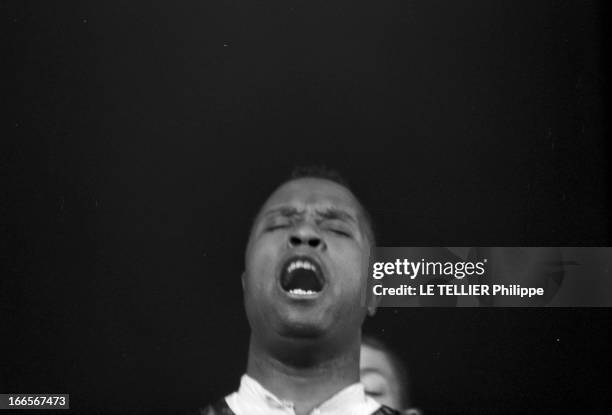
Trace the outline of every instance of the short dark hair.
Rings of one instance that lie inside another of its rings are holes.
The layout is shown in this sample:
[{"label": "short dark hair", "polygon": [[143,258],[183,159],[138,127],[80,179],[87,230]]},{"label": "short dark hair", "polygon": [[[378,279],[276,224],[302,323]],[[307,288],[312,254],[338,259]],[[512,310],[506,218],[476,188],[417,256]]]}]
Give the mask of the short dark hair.
[{"label": "short dark hair", "polygon": [[361,201],[353,191],[347,180],[337,171],[326,166],[322,165],[309,165],[307,166],[298,166],[294,167],[287,181],[289,181],[306,178],[310,178],[327,180],[338,184],[349,190],[357,200],[366,223],[367,236],[370,242],[371,248],[373,250],[376,246],[376,236],[375,227],[371,216],[369,212]]},{"label": "short dark hair", "polygon": [[293,180],[303,178],[315,178],[329,180],[350,189],[350,187],[347,181],[338,171],[329,168],[323,165],[310,165],[306,166],[298,166],[294,167],[288,180]]},{"label": "short dark hair", "polygon": [[398,387],[400,394],[399,398],[400,400],[401,409],[409,408],[411,404],[410,399],[410,386],[411,388],[410,380],[406,366],[403,361],[395,351],[382,341],[377,338],[367,335],[362,336],[362,345],[366,346],[379,351],[385,354],[389,360],[394,371],[398,382]]}]

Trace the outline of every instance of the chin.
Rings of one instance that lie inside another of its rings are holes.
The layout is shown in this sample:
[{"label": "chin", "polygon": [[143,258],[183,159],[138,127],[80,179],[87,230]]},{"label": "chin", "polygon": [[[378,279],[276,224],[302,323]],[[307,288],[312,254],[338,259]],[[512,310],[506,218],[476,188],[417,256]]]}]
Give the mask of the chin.
[{"label": "chin", "polygon": [[324,336],[326,332],[325,328],[323,325],[310,322],[301,322],[291,321],[289,322],[284,322],[281,329],[279,333],[282,337],[286,338],[305,339],[315,339],[320,338]]}]

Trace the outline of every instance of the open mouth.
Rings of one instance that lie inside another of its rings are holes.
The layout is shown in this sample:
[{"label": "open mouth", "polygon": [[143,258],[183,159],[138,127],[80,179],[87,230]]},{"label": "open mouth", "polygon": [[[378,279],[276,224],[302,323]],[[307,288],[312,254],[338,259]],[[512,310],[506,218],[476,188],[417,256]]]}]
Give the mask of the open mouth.
[{"label": "open mouth", "polygon": [[317,296],[322,290],[324,286],[324,279],[319,266],[311,259],[307,257],[293,257],[285,263],[281,273],[280,282],[281,288],[291,296],[297,298],[305,298]]}]

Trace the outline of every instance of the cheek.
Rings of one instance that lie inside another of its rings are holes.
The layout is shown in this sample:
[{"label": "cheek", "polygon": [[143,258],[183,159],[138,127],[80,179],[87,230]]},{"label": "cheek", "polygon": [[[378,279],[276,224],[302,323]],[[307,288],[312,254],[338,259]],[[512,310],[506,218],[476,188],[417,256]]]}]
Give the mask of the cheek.
[{"label": "cheek", "polygon": [[337,258],[335,262],[338,270],[343,276],[343,285],[359,288],[363,282],[365,284],[365,278],[364,276],[367,271],[367,256],[356,244],[350,243],[346,243],[336,247],[337,254],[332,257]]},{"label": "cheek", "polygon": [[268,235],[264,235],[259,238],[250,244],[247,255],[247,261],[246,265],[249,270],[263,269],[274,264],[274,261],[278,254],[278,242],[274,239],[279,239]]},{"label": "cheek", "polygon": [[274,280],[274,271],[277,260],[277,250],[273,249],[271,243],[256,243],[250,246],[246,257],[245,270],[245,290],[250,292],[255,291],[260,291],[272,281]]}]

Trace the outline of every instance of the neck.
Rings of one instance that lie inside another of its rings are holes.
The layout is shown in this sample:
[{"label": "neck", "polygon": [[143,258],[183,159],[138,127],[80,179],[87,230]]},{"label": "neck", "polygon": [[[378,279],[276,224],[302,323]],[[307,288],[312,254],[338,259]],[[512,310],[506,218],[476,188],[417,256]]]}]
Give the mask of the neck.
[{"label": "neck", "polygon": [[[305,415],[343,389],[352,384],[359,382],[359,339],[337,353],[329,355],[316,353],[312,347],[296,348],[295,353],[300,359],[288,359],[285,353],[279,356],[258,344],[252,336],[249,348],[249,354],[247,368],[247,374],[258,381],[261,385],[280,399],[293,402],[296,415]],[[304,354],[315,355],[304,364]]]}]

